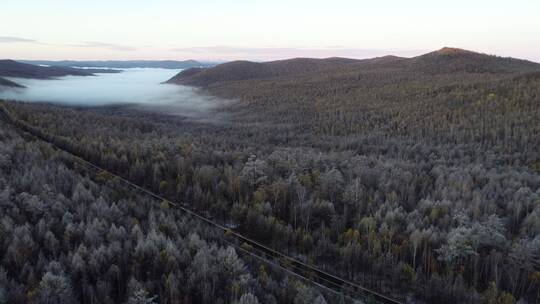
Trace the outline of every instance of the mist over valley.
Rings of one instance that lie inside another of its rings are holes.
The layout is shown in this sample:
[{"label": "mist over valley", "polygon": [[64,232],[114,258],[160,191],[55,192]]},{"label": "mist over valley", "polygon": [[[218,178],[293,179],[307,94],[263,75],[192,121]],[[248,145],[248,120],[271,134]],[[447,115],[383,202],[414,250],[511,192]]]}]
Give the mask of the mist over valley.
[{"label": "mist over valley", "polygon": [[127,105],[146,110],[195,118],[204,116],[211,110],[224,103],[224,100],[207,95],[200,94],[196,88],[163,83],[182,70],[155,68],[131,68],[122,69],[120,73],[96,73],[92,76],[83,77],[79,76],[65,76],[52,79],[34,79],[11,77],[4,78],[23,87],[5,87],[0,92],[0,99],[13,100],[27,102],[34,102],[51,103],[70,106],[87,107],[118,105]]}]

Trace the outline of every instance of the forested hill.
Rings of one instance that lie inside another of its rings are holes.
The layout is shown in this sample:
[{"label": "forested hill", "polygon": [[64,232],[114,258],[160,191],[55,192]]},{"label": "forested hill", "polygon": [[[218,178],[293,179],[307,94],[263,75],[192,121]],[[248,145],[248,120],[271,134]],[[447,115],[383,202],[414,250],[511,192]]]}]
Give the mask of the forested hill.
[{"label": "forested hill", "polygon": [[461,49],[445,47],[437,51],[433,52],[410,59],[406,61],[411,69],[416,69],[431,73],[449,73],[458,72],[481,73],[516,73],[540,70],[540,64],[525,60],[501,57],[483,54]]},{"label": "forested hill", "polygon": [[365,133],[440,143],[477,143],[520,147],[519,140],[539,128],[535,122],[540,103],[535,99],[540,69],[540,64],[528,61],[494,56],[453,48],[443,49],[413,58],[403,58],[391,56],[364,60],[336,59],[296,59],[263,63],[235,62],[219,65],[210,69],[187,70],[170,79],[170,83],[199,86],[212,94],[237,100],[235,106],[239,111],[235,118],[238,122],[260,123],[259,113],[264,113],[265,122],[294,125],[319,135],[352,136]]},{"label": "forested hill", "polygon": [[311,72],[318,73],[343,67],[360,62],[360,60],[340,58],[317,59],[305,58],[297,58],[293,59],[259,63],[247,61],[235,61],[222,64],[212,68],[193,68],[183,71],[168,81],[169,83],[188,84],[203,86],[219,82],[258,79],[265,79],[277,77],[284,77],[298,75]]},{"label": "forested hill", "polygon": [[1,91],[2,87],[9,87],[20,88],[25,87],[12,81],[6,79],[0,78],[0,89]]},{"label": "forested hill", "polygon": [[397,73],[406,73],[410,74],[419,73],[433,74],[456,73],[516,73],[540,70],[540,64],[528,61],[511,58],[506,58],[483,54],[465,50],[445,47],[439,50],[413,58],[404,58],[393,56],[388,56],[363,60],[359,60],[340,58],[316,59],[300,58],[260,63],[245,61],[235,61],[219,65],[213,68],[203,69],[199,68],[185,70],[168,81],[170,83],[206,86],[224,82],[246,80],[280,78],[302,75],[315,77],[322,72],[331,75],[337,76],[347,72],[360,72],[365,71],[384,72],[391,68]]},{"label": "forested hill", "polygon": [[95,72],[118,72],[114,70],[108,70],[94,69],[90,70],[51,66],[47,67],[23,63],[12,60],[0,60],[0,77],[34,78],[37,79],[46,79],[64,76],[93,76]]}]

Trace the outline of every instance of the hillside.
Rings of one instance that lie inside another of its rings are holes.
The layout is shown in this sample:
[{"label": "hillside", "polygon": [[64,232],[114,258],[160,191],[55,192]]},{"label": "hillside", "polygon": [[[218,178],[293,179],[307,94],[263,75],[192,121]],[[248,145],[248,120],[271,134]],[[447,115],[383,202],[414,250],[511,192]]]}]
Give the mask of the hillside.
[{"label": "hillside", "polygon": [[534,71],[540,69],[540,64],[521,59],[507,58],[484,54],[461,49],[445,47],[439,50],[410,59],[408,63],[413,68],[430,73],[452,73],[457,72],[480,73],[510,73]]},{"label": "hillside", "polygon": [[[238,114],[235,119],[242,122],[259,123],[262,118],[256,113],[264,113],[264,120],[272,123],[289,124],[323,135],[348,135],[381,132],[387,136],[417,137],[421,133],[423,140],[442,142],[461,140],[475,141],[482,137],[496,143],[501,132],[509,136],[514,136],[518,126],[524,137],[531,130],[522,126],[538,127],[530,124],[540,109],[539,104],[532,99],[518,96],[536,96],[540,64],[524,60],[498,57],[454,48],[443,49],[413,58],[403,58],[391,56],[362,60],[340,59],[295,59],[261,63],[242,61],[231,62],[208,69],[194,69],[183,71],[171,79],[169,83],[198,86],[211,94],[239,101],[234,106]],[[513,123],[513,131],[508,131],[505,125]],[[486,121],[485,113],[492,113]],[[452,129],[445,128],[447,124],[453,125]],[[482,136],[476,133],[482,130]]]},{"label": "hillside", "polygon": [[192,68],[181,72],[176,76],[169,80],[168,83],[187,84],[202,86],[223,82],[256,79],[265,79],[281,77],[296,76],[311,72],[318,73],[354,64],[360,62],[359,60],[340,58],[317,59],[303,58],[296,58],[294,59],[260,63],[247,61],[235,61],[222,64],[212,68],[200,69],[202,68]]},{"label": "hillside", "polygon": [[5,77],[33,78],[38,79],[46,79],[51,78],[71,75],[76,76],[91,76],[94,74],[90,71],[86,71],[81,69],[68,68],[62,67],[47,67],[28,64],[15,61],[11,60],[0,60],[0,76]]},{"label": "hillside", "polygon": [[0,87],[9,87],[18,88],[22,88],[25,87],[12,81],[6,79],[0,78]]},{"label": "hillside", "polygon": [[69,60],[61,61],[42,61],[29,60],[21,62],[37,65],[44,65],[64,67],[85,67],[108,68],[115,68],[119,69],[130,68],[153,68],[176,69],[186,69],[194,67],[210,66],[209,64],[200,62],[194,60],[176,61],[171,60],[155,61],[148,60],[122,61],[73,61]]}]

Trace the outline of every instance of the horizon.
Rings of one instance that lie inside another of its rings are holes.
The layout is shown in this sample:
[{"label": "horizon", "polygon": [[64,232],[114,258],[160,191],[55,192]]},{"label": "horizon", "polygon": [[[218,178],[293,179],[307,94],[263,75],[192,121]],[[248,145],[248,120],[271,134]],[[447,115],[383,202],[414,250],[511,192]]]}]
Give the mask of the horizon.
[{"label": "horizon", "polygon": [[[489,56],[494,56],[502,58],[509,58],[528,61],[540,64],[540,60],[537,61],[528,59],[509,56],[503,56],[496,54],[491,54],[455,47],[445,46],[435,50],[419,52],[419,53],[413,56],[409,56],[397,55],[393,53],[382,53],[379,55],[368,57],[347,57],[341,56],[319,57],[315,56],[311,57],[303,56],[297,56],[280,58],[268,60],[261,60],[253,59],[247,61],[258,62],[266,62],[282,60],[288,60],[304,58],[311,59],[325,59],[338,58],[362,60],[366,60],[391,56],[403,58],[412,58],[423,55],[440,51],[444,49],[453,49],[466,51]],[[220,59],[211,60],[187,58],[183,59],[79,59],[36,59],[14,58],[0,58],[0,60],[11,60],[21,62],[43,61],[58,62],[70,61],[77,62],[93,62],[91,61],[100,62],[145,62],[145,61],[152,62],[164,62],[168,61],[179,62],[195,61],[200,63],[209,64],[219,64],[228,62],[246,60],[241,58],[232,60]]]},{"label": "horizon", "polygon": [[320,1],[309,2],[305,0],[288,3],[284,0],[251,2],[243,1],[232,3],[217,1],[198,3],[180,3],[168,0],[161,0],[148,4],[143,1],[117,1],[110,3],[104,0],[82,3],[64,0],[53,0],[46,3],[35,0],[4,3],[0,18],[5,24],[0,32],[0,57],[21,60],[175,60],[222,61],[240,60],[265,61],[301,57],[317,58],[340,57],[362,59],[391,55],[411,57],[449,46],[505,57],[519,58],[540,63],[540,20],[534,16],[540,8],[540,2],[529,0],[518,0],[513,3],[482,0],[470,4],[463,0],[443,5],[424,0],[415,0],[405,3],[390,0],[374,3],[343,0],[330,4]]}]

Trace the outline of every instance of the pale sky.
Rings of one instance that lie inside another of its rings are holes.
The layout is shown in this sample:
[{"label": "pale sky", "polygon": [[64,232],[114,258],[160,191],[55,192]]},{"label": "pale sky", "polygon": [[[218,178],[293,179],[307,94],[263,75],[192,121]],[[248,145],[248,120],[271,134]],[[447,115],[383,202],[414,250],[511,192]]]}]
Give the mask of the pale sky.
[{"label": "pale sky", "polygon": [[150,60],[167,59],[229,60],[238,59],[265,60],[295,57],[329,57],[333,56],[365,58],[389,54],[412,56],[449,46],[462,48],[486,53],[527,59],[540,62],[540,0],[455,0],[451,1],[427,0],[335,0],[331,1],[307,0],[195,0],[189,1],[175,0],[2,0],[0,6],[0,58],[61,60],[146,59]]}]

